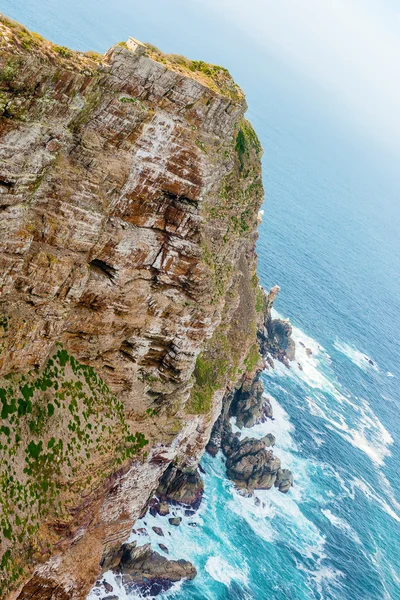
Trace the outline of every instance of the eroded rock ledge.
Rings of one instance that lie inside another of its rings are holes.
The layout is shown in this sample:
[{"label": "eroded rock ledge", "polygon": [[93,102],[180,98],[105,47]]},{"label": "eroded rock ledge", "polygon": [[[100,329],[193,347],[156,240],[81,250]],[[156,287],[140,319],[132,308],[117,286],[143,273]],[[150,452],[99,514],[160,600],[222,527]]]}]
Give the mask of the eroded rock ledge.
[{"label": "eroded rock ledge", "polygon": [[255,246],[258,213],[263,197],[260,160],[262,149],[252,127],[244,118],[246,103],[243,94],[224,68],[163,54],[150,46],[141,53],[131,52],[122,42],[103,55],[79,53],[54,45],[5,17],[0,17],[0,385],[1,415],[0,512],[2,528],[0,556],[0,595],[8,599],[83,600],[101,571],[109,568],[170,463],[180,472],[194,472],[220,410],[227,386],[232,387],[244,370],[253,371],[258,360],[256,328],[263,306],[257,279]]}]

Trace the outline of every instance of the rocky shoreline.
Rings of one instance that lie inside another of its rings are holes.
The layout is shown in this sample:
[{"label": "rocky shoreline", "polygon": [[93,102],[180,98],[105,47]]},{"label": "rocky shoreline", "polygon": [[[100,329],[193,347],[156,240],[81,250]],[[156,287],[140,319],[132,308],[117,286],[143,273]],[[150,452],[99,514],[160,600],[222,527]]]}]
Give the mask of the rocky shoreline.
[{"label": "rocky shoreline", "polygon": [[226,460],[226,474],[241,492],[251,494],[256,490],[269,489],[275,485],[281,493],[287,493],[293,484],[293,476],[289,469],[281,469],[281,460],[276,457],[271,449],[275,444],[275,437],[270,433],[260,439],[246,437],[242,440],[240,433],[233,433],[231,421],[235,417],[237,429],[250,428],[256,424],[264,423],[273,418],[273,411],[269,400],[264,394],[264,386],[260,378],[262,369],[273,367],[273,359],[277,359],[290,368],[289,362],[295,360],[295,345],[291,336],[292,330],[290,322],[272,318],[271,313],[272,307],[280,288],[276,285],[267,295],[263,292],[265,300],[264,318],[258,328],[257,337],[260,353],[264,361],[261,368],[258,368],[252,379],[245,375],[237,388],[224,396],[222,413],[213,428],[209,442],[205,450],[214,457],[221,448]]},{"label": "rocky shoreline", "polygon": [[[262,290],[264,301],[263,318],[259,324],[257,338],[261,358],[252,377],[245,373],[235,389],[227,391],[223,399],[221,413],[213,427],[209,441],[204,450],[214,458],[221,450],[225,460],[226,474],[241,494],[252,496],[256,490],[266,490],[276,487],[280,493],[288,493],[294,482],[293,473],[288,469],[282,468],[280,459],[274,455],[275,436],[269,433],[260,439],[249,437],[241,438],[241,432],[233,432],[232,419],[238,429],[249,429],[258,423],[266,423],[274,418],[271,404],[264,392],[264,385],[261,379],[262,370],[274,366],[273,359],[279,360],[290,369],[290,362],[295,360],[295,345],[291,336],[292,330],[290,322],[271,318],[272,305],[280,288],[276,286],[267,294]],[[170,560],[151,548],[149,543],[139,546],[136,541],[123,545],[115,559],[113,572],[127,591],[138,592],[144,596],[154,596],[171,588],[174,583],[183,580],[192,580],[197,574],[195,566],[184,559]],[[200,506],[204,492],[204,483],[201,477],[202,465],[194,469],[182,470],[170,463],[161,478],[157,489],[142,514],[143,520],[148,514],[167,518],[169,524],[178,527],[182,524],[182,516],[171,516],[174,507],[180,507],[185,517],[193,516]],[[95,595],[102,596],[102,600],[117,600],[118,596],[104,594],[115,590],[105,580],[98,580],[93,591]],[[162,527],[154,526],[151,530],[162,539],[165,535]],[[146,527],[133,530],[141,536],[148,537],[146,520]],[[168,547],[161,542],[157,545],[164,554],[169,554]],[[194,522],[188,525],[198,525]]]}]

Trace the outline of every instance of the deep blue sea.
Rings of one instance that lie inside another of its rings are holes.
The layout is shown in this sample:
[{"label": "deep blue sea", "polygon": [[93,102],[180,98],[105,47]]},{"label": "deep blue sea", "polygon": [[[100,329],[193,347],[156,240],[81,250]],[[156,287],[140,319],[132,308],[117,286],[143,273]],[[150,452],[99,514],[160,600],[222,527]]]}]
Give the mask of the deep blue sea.
[{"label": "deep blue sea", "polygon": [[[0,10],[54,41],[79,49],[102,51],[130,34],[167,50],[227,66],[247,93],[250,119],[264,146],[265,211],[258,244],[260,282],[267,288],[278,283],[282,289],[275,308],[294,325],[295,339],[313,350],[309,358],[299,343],[296,355],[304,370],[279,366],[263,375],[267,394],[271,396],[276,420],[243,433],[259,437],[271,431],[277,438],[276,453],[294,473],[295,485],[286,496],[274,490],[256,493],[262,504],[239,496],[225,476],[222,458],[203,457],[206,496],[196,517],[185,517],[180,528],[172,528],[158,516],[171,557],[191,559],[199,570],[199,577],[164,596],[176,600],[400,600],[400,276],[400,185],[394,158],[339,116],[329,95],[277,57],[256,46],[250,33],[240,32],[201,8],[201,2],[113,0],[0,0]],[[154,545],[161,540],[153,535]]]}]

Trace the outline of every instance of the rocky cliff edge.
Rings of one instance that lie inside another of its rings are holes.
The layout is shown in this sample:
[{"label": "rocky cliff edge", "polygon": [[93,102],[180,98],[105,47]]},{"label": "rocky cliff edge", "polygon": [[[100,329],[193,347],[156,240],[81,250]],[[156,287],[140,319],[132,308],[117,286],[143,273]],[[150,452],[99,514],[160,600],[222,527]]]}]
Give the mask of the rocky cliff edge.
[{"label": "rocky cliff edge", "polygon": [[12,599],[83,599],[102,569],[108,568],[170,463],[184,471],[193,469],[203,452],[227,388],[257,365],[256,323],[263,306],[255,270],[257,214],[263,198],[260,161],[261,146],[245,116],[245,97],[224,68],[175,56],[167,56],[150,45],[141,52],[132,52],[121,42],[102,55],[76,52],[53,44],[4,17],[0,17],[0,375],[1,422],[0,507],[1,519],[0,596]]}]

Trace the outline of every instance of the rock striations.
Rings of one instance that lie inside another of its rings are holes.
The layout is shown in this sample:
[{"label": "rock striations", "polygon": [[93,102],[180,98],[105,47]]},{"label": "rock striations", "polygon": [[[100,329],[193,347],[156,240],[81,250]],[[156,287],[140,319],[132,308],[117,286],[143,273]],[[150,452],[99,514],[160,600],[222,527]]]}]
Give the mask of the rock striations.
[{"label": "rock striations", "polygon": [[[54,45],[4,17],[0,17],[0,412],[0,511],[1,515],[0,596],[9,599],[82,600],[104,569],[121,568],[121,545],[128,539],[133,522],[142,514],[167,468],[174,463],[161,483],[162,496],[167,499],[183,473],[192,475],[194,499],[202,493],[196,486],[195,470],[220,410],[227,385],[232,388],[245,371],[252,377],[259,360],[256,331],[265,302],[257,282],[255,245],[258,212],[263,198],[260,159],[262,150],[254,131],[245,118],[245,97],[224,68],[175,56],[168,56],[149,46],[135,53],[122,42],[103,55],[76,52]],[[171,565],[163,561],[163,571],[191,577],[194,569],[188,564]],[[141,560],[150,579],[154,560],[147,549]],[[252,421],[251,405],[247,403],[242,422]],[[286,335],[276,328],[274,336]]]}]

